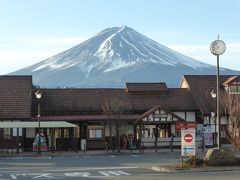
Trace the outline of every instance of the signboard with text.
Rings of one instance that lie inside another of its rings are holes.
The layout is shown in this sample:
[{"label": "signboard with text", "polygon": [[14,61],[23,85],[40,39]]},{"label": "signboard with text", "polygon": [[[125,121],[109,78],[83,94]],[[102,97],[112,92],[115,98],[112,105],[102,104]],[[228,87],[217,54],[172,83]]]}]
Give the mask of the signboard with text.
[{"label": "signboard with text", "polygon": [[204,143],[206,146],[213,146],[213,139],[212,128],[209,126],[205,127],[203,127]]},{"label": "signboard with text", "polygon": [[190,129],[197,128],[197,125],[195,121],[188,121],[190,122],[182,121],[178,121],[174,124],[176,124],[176,128],[177,132],[180,132],[183,128],[183,130],[186,129]]},{"label": "signboard with text", "polygon": [[181,133],[181,152],[182,156],[194,156],[196,155],[195,142],[195,129],[191,129],[183,130],[182,128]]}]

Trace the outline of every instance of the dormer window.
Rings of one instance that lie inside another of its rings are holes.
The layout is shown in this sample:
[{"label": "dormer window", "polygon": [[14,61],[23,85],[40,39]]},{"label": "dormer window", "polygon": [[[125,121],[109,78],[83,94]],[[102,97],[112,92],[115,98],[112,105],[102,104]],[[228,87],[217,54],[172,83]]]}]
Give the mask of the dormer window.
[{"label": "dormer window", "polygon": [[224,81],[223,84],[222,84],[227,92],[230,94],[240,94],[240,76],[233,76],[229,77],[226,81],[225,79],[225,83]]},{"label": "dormer window", "polygon": [[229,93],[232,94],[240,94],[240,83],[236,84],[234,84],[230,85],[228,89],[229,89]]}]

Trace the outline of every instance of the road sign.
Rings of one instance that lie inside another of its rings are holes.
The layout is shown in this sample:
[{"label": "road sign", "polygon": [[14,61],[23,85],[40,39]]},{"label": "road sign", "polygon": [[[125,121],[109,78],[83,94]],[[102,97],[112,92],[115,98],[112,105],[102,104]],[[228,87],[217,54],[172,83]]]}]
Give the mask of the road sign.
[{"label": "road sign", "polygon": [[212,127],[208,126],[207,127],[203,127],[203,133],[204,141],[204,145],[209,146],[213,146],[213,140]]},{"label": "road sign", "polygon": [[181,142],[182,156],[195,156],[196,152],[195,145],[195,129],[190,129],[192,130],[181,130]]},{"label": "road sign", "polygon": [[190,134],[185,134],[184,139],[185,142],[187,143],[191,143],[193,139],[193,136]]},{"label": "road sign", "polygon": [[197,126],[196,122],[192,121],[194,122],[179,121],[175,121],[177,122],[175,123],[177,132],[180,132],[182,128],[183,129],[193,129],[197,128]]}]

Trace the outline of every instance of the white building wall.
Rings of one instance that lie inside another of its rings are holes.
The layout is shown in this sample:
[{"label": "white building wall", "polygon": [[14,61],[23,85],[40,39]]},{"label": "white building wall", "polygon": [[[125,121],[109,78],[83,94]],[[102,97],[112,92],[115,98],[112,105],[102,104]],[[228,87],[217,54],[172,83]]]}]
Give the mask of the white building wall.
[{"label": "white building wall", "polygon": [[33,128],[26,128],[26,138],[31,138],[35,137],[35,129]]},{"label": "white building wall", "polygon": [[182,85],[181,83],[180,88],[189,88],[189,86],[186,80],[184,79],[183,78]]},{"label": "white building wall", "polygon": [[105,128],[105,136],[110,136],[110,132],[109,125],[106,125]]},{"label": "white building wall", "polygon": [[184,119],[185,119],[185,112],[175,112],[173,113],[180,117]]},{"label": "white building wall", "polygon": [[195,112],[186,112],[186,121],[196,121],[196,119]]},{"label": "white building wall", "polygon": [[[134,134],[134,129],[133,125],[121,125],[119,131],[120,131],[120,135],[122,134],[126,134],[126,135],[130,134]],[[106,125],[105,128],[105,136],[110,136],[110,129],[109,125]],[[112,125],[111,128],[112,126],[112,136],[115,136],[116,134],[116,125]]]},{"label": "white building wall", "polygon": [[171,124],[171,130],[172,134],[176,135],[176,129],[175,124]]}]

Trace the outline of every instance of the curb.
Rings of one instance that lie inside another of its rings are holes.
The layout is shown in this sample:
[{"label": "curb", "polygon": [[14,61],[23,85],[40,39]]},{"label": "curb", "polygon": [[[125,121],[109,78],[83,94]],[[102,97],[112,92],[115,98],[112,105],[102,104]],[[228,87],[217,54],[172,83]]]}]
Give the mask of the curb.
[{"label": "curb", "polygon": [[163,167],[154,166],[150,168],[152,169],[150,170],[152,170],[165,173],[169,173],[178,172],[174,169],[171,169]]},{"label": "curb", "polygon": [[191,172],[209,172],[226,171],[235,171],[240,170],[240,166],[233,166],[217,167],[209,167],[193,168],[167,168],[159,166],[154,166],[150,168],[152,169],[152,170],[165,173],[174,173],[179,172],[177,173],[182,172],[182,173]]}]

